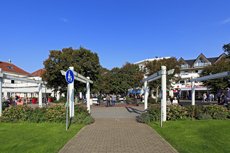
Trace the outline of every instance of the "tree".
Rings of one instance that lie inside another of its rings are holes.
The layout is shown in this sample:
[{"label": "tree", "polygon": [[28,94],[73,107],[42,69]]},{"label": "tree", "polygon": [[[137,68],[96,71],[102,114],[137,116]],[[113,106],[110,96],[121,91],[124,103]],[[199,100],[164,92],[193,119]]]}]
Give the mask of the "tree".
[{"label": "tree", "polygon": [[[201,76],[204,76],[211,75],[223,72],[230,71],[230,65],[229,60],[225,59],[223,59],[219,61],[218,62],[208,66],[204,67],[203,72],[202,70]],[[218,93],[218,91],[222,89],[226,89],[228,88],[230,84],[228,80],[230,79],[230,77],[225,77],[221,78],[215,79],[203,81],[203,83],[204,85],[209,87],[210,88],[216,93]]]},{"label": "tree", "polygon": [[140,69],[138,65],[129,63],[130,62],[126,62],[122,67],[121,69],[122,77],[122,81],[123,89],[124,91],[128,91],[128,89],[132,88],[136,90],[137,91],[138,89],[136,88],[141,86],[141,85],[140,81],[142,80],[144,76],[144,72],[141,70]]},{"label": "tree", "polygon": [[[149,62],[147,62],[145,67],[145,71],[148,77],[155,73],[161,70],[161,66],[166,66],[166,70],[175,69],[174,72],[174,74],[170,75],[168,75],[166,76],[167,86],[168,89],[171,89],[171,84],[172,82],[176,82],[180,80],[180,77],[178,75],[174,75],[177,74],[181,73],[180,72],[181,63],[177,61],[178,60],[175,57],[169,58],[168,59],[164,58],[160,60],[156,60]],[[156,95],[158,95],[158,91],[161,87],[161,79],[157,79],[157,80],[150,82],[149,85],[152,88],[156,91]]]},{"label": "tree", "polygon": [[[92,91],[94,91],[98,90],[99,86],[97,82],[97,81],[100,76],[100,67],[99,58],[97,54],[92,52],[91,51],[80,46],[79,49],[72,49],[72,47],[67,48],[63,48],[60,52],[60,50],[51,50],[50,53],[49,58],[44,61],[43,63],[46,70],[43,74],[42,78],[47,82],[49,87],[54,89],[54,91],[59,91],[62,93],[66,93],[67,88],[67,83],[65,79],[65,76],[62,76],[60,70],[68,70],[70,66],[73,66],[75,71],[84,76],[89,76],[92,81],[94,81],[94,84],[90,87],[92,87]],[[78,81],[74,81],[75,93],[79,92],[80,91],[85,91],[86,86],[85,84]]]},{"label": "tree", "polygon": [[228,59],[230,56],[230,43],[228,44],[223,45],[222,49],[226,52],[228,53]]}]

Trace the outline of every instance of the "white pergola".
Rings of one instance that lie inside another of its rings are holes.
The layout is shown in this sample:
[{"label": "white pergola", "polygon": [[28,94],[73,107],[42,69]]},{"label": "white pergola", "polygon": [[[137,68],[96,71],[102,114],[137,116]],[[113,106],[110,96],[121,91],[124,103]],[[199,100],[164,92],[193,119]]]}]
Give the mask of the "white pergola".
[{"label": "white pergola", "polygon": [[162,97],[161,100],[161,117],[162,121],[166,121],[166,74],[168,75],[173,74],[174,70],[175,69],[170,70],[166,72],[166,66],[161,66],[161,70],[158,72],[148,77],[146,75],[145,78],[140,82],[143,83],[144,81],[144,110],[148,109],[147,108],[147,98],[148,100],[147,93],[147,83],[149,83],[150,82],[161,78]]},{"label": "white pergola", "polygon": [[36,79],[32,78],[34,79],[28,78],[23,78],[18,76],[14,76],[7,74],[6,75],[3,71],[2,73],[2,69],[0,67],[0,117],[2,113],[2,85],[3,79],[7,79],[12,80],[20,81],[32,83],[39,83],[39,89],[38,87],[39,97],[39,107],[42,107],[42,84],[46,84],[46,82],[42,81],[42,79],[40,78]]},{"label": "white pergola", "polygon": [[[74,80],[75,80],[79,81],[83,83],[86,83],[86,89],[87,93],[86,91],[87,105],[87,109],[89,112],[90,114],[90,83],[94,84],[93,83],[93,80],[92,82],[88,76],[87,78],[78,73],[74,71],[74,67],[69,67],[69,69],[73,71],[74,76]],[[73,83],[68,84],[69,97],[70,103],[70,117],[73,117],[74,115],[74,81],[73,82]],[[61,70],[61,74],[65,76],[66,75],[66,71]]]},{"label": "white pergola", "polygon": [[191,101],[192,99],[191,104],[191,105],[195,105],[195,81],[199,81],[208,80],[220,78],[225,77],[229,77],[230,75],[230,71],[226,71],[228,72],[224,72],[216,74],[206,76],[197,78],[194,79],[193,77],[187,82],[191,82],[192,83],[191,92],[192,90],[191,96]]}]

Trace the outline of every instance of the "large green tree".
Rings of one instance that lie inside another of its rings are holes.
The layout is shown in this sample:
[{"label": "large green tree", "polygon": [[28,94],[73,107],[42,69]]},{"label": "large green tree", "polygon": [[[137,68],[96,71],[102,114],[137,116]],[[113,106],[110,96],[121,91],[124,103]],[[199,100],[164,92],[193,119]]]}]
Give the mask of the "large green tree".
[{"label": "large green tree", "polygon": [[[149,62],[146,63],[145,71],[147,74],[147,76],[150,76],[155,73],[161,70],[161,66],[166,66],[166,70],[168,71],[169,70],[174,69],[174,74],[171,75],[167,75],[166,78],[167,84],[167,88],[169,89],[171,88],[171,84],[172,82],[176,82],[180,80],[180,77],[178,75],[174,75],[177,74],[181,73],[180,72],[181,63],[177,61],[178,60],[174,57],[170,57],[172,58],[164,58],[160,60],[156,60]],[[149,83],[149,86],[155,90],[157,95],[158,95],[158,90],[161,89],[161,79],[160,79],[153,81]]]},{"label": "large green tree", "polygon": [[[203,72],[202,70],[201,76],[204,76],[211,75],[223,72],[230,71],[230,65],[229,60],[225,59],[222,59],[216,63],[209,66],[204,67]],[[216,79],[202,81],[204,85],[209,87],[210,88],[216,93],[220,90],[223,89],[228,89],[226,88],[230,87],[230,84],[228,80],[230,79],[230,77],[225,77]]]},{"label": "large green tree", "polygon": [[[43,62],[45,70],[47,71],[42,75],[43,80],[47,81],[49,87],[53,88],[55,91],[59,91],[62,93],[66,93],[67,81],[66,83],[65,77],[61,75],[60,70],[68,70],[70,66],[73,66],[75,71],[82,75],[86,77],[89,76],[92,81],[94,81],[94,85],[91,85],[92,89],[92,92],[98,91],[99,87],[99,82],[97,81],[100,76],[100,67],[99,58],[97,54],[98,53],[94,53],[89,50],[82,47],[79,47],[79,49],[74,49],[71,47],[67,48],[63,48],[62,50],[51,50],[49,56],[50,57]],[[82,91],[84,92],[85,90],[86,85],[85,84],[78,81],[74,81],[75,93]]]}]

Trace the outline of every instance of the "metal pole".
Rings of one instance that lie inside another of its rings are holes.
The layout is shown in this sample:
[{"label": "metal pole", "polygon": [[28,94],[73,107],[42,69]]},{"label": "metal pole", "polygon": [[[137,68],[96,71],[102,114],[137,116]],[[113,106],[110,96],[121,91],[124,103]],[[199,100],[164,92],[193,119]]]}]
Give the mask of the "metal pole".
[{"label": "metal pole", "polygon": [[161,81],[162,93],[161,105],[162,113],[161,112],[162,116],[162,121],[166,121],[166,114],[167,116],[166,111],[166,66],[161,66],[162,71],[161,75],[162,75]]},{"label": "metal pole", "polygon": [[[70,117],[73,117],[74,115],[74,79],[73,81],[70,85],[69,92],[70,106]],[[74,71],[74,67],[69,67],[70,70]]]},{"label": "metal pole", "polygon": [[[87,109],[89,112],[90,114],[90,84],[87,80],[86,86],[87,92]],[[90,79],[90,77],[87,77],[87,79]]]},{"label": "metal pole", "polygon": [[[191,101],[191,105],[195,105],[195,88],[194,84],[195,84],[193,80],[192,83],[192,88]],[[193,79],[193,76],[190,78]]]},{"label": "metal pole", "polygon": [[[3,80],[1,76],[0,78],[0,117],[2,114],[2,80]],[[2,73],[2,69],[0,67],[0,73]]]},{"label": "metal pole", "polygon": [[69,95],[68,97],[69,94],[68,93],[69,89],[68,91],[69,87],[69,85],[68,83],[67,90],[67,106],[66,119],[66,130],[68,130],[68,114],[69,100]]},{"label": "metal pole", "polygon": [[[147,103],[147,98],[148,100],[147,93],[147,81],[145,81],[144,84],[144,110],[147,110],[147,106],[148,108]],[[146,76],[144,76],[144,79],[148,77]]]}]

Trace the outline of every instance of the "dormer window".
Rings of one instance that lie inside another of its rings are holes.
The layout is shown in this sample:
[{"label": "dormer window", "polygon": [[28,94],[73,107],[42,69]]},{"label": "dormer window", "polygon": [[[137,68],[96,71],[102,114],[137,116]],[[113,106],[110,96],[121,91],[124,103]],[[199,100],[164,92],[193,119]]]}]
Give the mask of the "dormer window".
[{"label": "dormer window", "polygon": [[35,72],[36,75],[38,72]]},{"label": "dormer window", "polygon": [[11,69],[15,69],[13,67],[9,66],[7,66],[7,68]]}]

